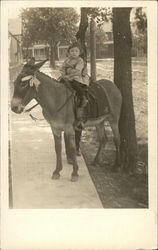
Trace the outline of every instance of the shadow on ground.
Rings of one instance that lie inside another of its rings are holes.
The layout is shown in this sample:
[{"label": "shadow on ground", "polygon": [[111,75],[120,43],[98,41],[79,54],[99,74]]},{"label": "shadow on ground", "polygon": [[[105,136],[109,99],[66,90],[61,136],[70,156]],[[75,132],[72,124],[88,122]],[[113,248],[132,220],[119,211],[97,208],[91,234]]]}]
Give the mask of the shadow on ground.
[{"label": "shadow on ground", "polygon": [[147,172],[148,154],[148,148],[147,144],[138,144],[138,159],[137,170],[135,174],[131,175],[124,173],[113,173],[111,170],[115,157],[115,150],[112,139],[113,138],[109,137],[108,145],[102,155],[102,163],[96,167],[92,166],[92,161],[96,153],[98,145],[95,130],[91,129],[84,132],[81,144],[81,149],[90,174],[98,193],[101,200],[104,208],[148,208],[148,176]]}]

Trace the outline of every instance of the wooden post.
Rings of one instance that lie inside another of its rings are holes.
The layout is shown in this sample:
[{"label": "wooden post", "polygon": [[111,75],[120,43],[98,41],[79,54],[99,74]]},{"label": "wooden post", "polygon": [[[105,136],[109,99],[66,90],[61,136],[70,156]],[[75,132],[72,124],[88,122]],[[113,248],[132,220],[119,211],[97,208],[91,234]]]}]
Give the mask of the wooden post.
[{"label": "wooden post", "polygon": [[96,44],[95,29],[96,25],[95,27],[95,22],[93,18],[91,18],[90,27],[90,56],[91,62],[90,60],[91,64],[91,78],[94,83],[96,80]]},{"label": "wooden post", "polygon": [[35,55],[35,49],[33,44],[32,49],[32,57],[36,56]]}]

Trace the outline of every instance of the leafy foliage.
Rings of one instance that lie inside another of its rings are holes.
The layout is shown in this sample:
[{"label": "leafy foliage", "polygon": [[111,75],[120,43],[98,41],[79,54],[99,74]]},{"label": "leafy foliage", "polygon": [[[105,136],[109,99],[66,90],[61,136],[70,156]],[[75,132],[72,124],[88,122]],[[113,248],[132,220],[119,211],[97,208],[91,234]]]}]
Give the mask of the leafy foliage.
[{"label": "leafy foliage", "polygon": [[56,43],[60,40],[65,40],[69,41],[74,37],[77,30],[77,26],[76,25],[78,21],[78,16],[76,12],[73,8],[28,8],[26,9],[22,9],[21,18],[22,16],[24,30],[23,31],[23,41],[24,45],[33,43],[38,41],[47,42],[50,44],[52,41]]},{"label": "leafy foliage", "polygon": [[[96,43],[103,44],[106,39],[106,37],[107,37],[105,32],[102,27],[103,26],[98,25],[100,26],[96,26],[95,34],[96,38]],[[90,39],[90,28],[89,26],[87,30],[86,39],[87,47],[89,47]]]},{"label": "leafy foliage", "polygon": [[136,8],[134,11],[134,19],[132,21],[132,29],[133,47],[137,48],[139,50],[143,50],[145,54],[147,51],[147,18],[146,13],[144,8]]},{"label": "leafy foliage", "polygon": [[136,8],[135,15],[135,22],[137,26],[137,29],[141,32],[139,33],[143,33],[146,32],[147,28],[147,17],[145,12],[143,8]]},{"label": "leafy foliage", "polygon": [[112,9],[110,8],[87,8],[87,13],[89,17],[95,19],[97,26],[101,26],[105,21],[109,21],[112,17]]}]

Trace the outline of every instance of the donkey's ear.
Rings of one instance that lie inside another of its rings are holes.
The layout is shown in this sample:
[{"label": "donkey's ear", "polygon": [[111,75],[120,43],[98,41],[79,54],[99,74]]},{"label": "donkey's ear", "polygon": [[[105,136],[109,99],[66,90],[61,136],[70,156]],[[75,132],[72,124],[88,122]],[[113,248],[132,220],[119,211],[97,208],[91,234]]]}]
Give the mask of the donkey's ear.
[{"label": "donkey's ear", "polygon": [[34,65],[35,69],[36,70],[40,69],[44,64],[44,63],[48,61],[50,59],[47,59],[39,63],[37,63]]}]

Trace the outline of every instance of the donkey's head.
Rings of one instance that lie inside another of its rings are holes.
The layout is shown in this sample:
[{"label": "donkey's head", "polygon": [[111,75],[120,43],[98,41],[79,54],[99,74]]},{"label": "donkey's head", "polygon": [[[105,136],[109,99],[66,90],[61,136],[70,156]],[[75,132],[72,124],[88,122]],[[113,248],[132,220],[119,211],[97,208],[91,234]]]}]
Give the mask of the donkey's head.
[{"label": "donkey's head", "polygon": [[27,104],[34,98],[35,98],[35,89],[33,84],[32,83],[33,76],[31,75],[26,75],[20,74],[17,78],[14,83],[14,93],[11,102],[11,108],[13,112],[18,113],[20,114],[24,109]]},{"label": "donkey's head", "polygon": [[29,65],[25,65],[21,73],[19,74],[14,83],[14,91],[13,96],[11,102],[11,107],[12,111],[19,114],[23,111],[25,107],[32,99],[36,97],[36,92],[37,86],[39,83],[39,82],[35,76],[38,70],[46,61],[46,60],[38,64],[35,64],[35,67],[30,67]]}]

